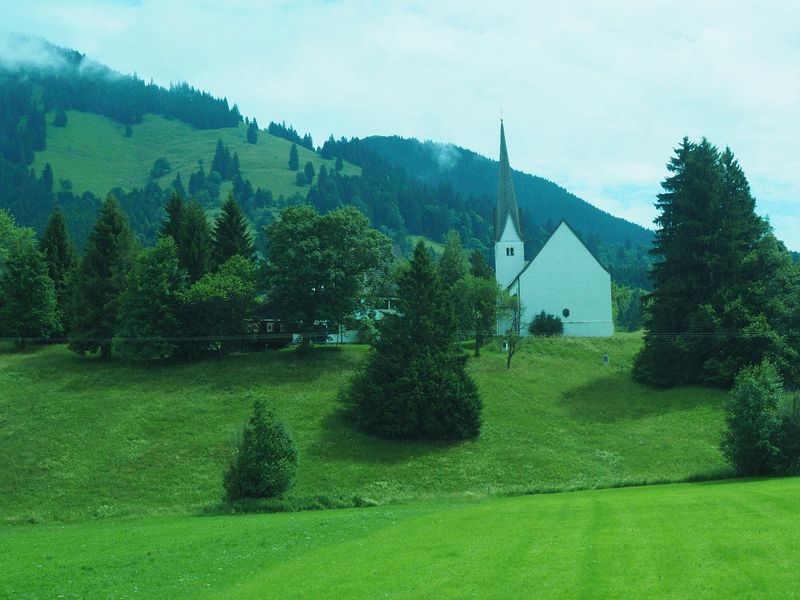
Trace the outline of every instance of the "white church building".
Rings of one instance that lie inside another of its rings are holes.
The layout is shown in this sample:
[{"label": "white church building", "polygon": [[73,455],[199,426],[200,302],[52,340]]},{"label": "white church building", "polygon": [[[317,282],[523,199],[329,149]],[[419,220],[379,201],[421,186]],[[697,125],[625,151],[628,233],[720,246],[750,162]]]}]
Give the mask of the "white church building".
[{"label": "white church building", "polygon": [[[520,299],[523,309],[517,324],[520,334],[527,335],[530,322],[543,311],[548,314],[558,316],[563,322],[565,336],[603,337],[613,335],[610,275],[564,220],[560,224],[532,260],[525,261],[521,214],[517,205],[503,126],[501,120],[498,197],[494,217],[495,269],[498,284]],[[508,327],[508,323],[498,323],[498,333],[502,334]]]}]

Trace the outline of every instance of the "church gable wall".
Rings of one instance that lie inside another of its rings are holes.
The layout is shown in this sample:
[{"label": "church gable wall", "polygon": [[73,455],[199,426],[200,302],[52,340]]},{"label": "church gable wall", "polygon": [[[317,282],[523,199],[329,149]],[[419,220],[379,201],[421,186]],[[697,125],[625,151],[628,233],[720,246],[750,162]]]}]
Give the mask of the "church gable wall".
[{"label": "church gable wall", "polygon": [[[566,224],[562,223],[530,265],[520,276],[515,285],[525,308],[522,323],[523,334],[527,332],[527,327],[533,318],[543,310],[547,313],[559,316],[564,323],[564,336],[613,336],[613,324],[611,308],[610,277],[607,273]],[[568,308],[569,316],[564,317],[563,310]]]}]

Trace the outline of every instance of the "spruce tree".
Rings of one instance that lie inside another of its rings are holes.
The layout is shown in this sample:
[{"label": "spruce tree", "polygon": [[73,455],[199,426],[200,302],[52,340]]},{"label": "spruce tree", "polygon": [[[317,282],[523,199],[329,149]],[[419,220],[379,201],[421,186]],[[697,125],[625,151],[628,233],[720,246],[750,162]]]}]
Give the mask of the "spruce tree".
[{"label": "spruce tree", "polygon": [[166,236],[158,240],[155,246],[141,252],[128,276],[126,288],[121,295],[119,303],[119,322],[114,345],[116,353],[121,357],[133,360],[164,359],[172,357],[178,349],[177,337],[182,334],[181,313],[181,298],[187,287],[187,274],[179,265],[176,243],[172,237]]},{"label": "spruce tree", "polygon": [[293,143],[290,148],[288,165],[290,170],[295,171],[299,170],[299,158],[296,144]]},{"label": "spruce tree", "polygon": [[59,322],[54,285],[48,274],[48,266],[43,256],[37,249],[32,231],[27,229],[17,231],[7,248],[7,252],[0,267],[0,336],[20,338],[18,345],[22,351],[26,348],[26,338],[35,338],[46,337],[59,328]]},{"label": "spruce tree", "polygon": [[79,353],[99,351],[104,359],[111,358],[111,338],[117,333],[119,299],[135,256],[135,243],[126,218],[114,196],[109,196],[104,203],[99,216],[90,234],[82,262],[74,280],[72,322],[70,330],[70,348]]},{"label": "spruce tree", "polygon": [[254,120],[250,123],[247,130],[246,138],[248,143],[252,144],[256,144],[258,139],[258,125],[256,119],[252,119]]},{"label": "spruce tree", "polygon": [[77,267],[78,262],[76,250],[68,234],[65,219],[61,210],[57,206],[51,214],[39,244],[40,249],[47,264],[48,274],[54,285],[58,319],[62,326],[62,332],[66,329],[69,312],[71,283]]},{"label": "spruce tree", "polygon": [[292,485],[297,471],[298,453],[292,437],[281,423],[277,421],[272,413],[265,410],[263,401],[255,401],[253,413],[243,429],[234,455],[223,480],[227,501],[235,501],[247,498],[265,498],[279,496]]},{"label": "spruce tree", "polygon": [[182,226],[177,240],[179,263],[186,270],[190,284],[196,282],[206,274],[210,269],[212,257],[212,241],[211,232],[203,207],[194,199],[185,208]]},{"label": "spruce tree", "polygon": [[459,233],[454,230],[450,230],[447,235],[443,252],[439,262],[439,273],[443,283],[447,289],[451,289],[456,283],[468,273],[468,267],[466,258],[462,247]]},{"label": "spruce tree", "polygon": [[655,258],[652,274],[654,289],[647,299],[647,329],[644,346],[634,362],[634,375],[642,381],[661,386],[701,383],[729,385],[742,366],[770,358],[787,377],[798,373],[798,341],[787,334],[791,321],[790,297],[797,284],[788,253],[770,232],[768,224],[754,213],[755,203],[743,172],[728,148],[721,154],[707,139],[695,144],[685,138],[668,165],[670,175],[662,184],[664,192],[658,195],[658,229],[652,253]]},{"label": "spruce tree", "polygon": [[438,439],[460,439],[477,437],[480,429],[482,403],[475,385],[465,369],[467,356],[454,347],[455,324],[452,305],[424,243],[420,241],[416,246],[411,261],[398,278],[398,313],[385,315],[378,323],[379,336],[362,372],[355,376],[342,396],[357,424],[367,432],[384,437]]},{"label": "spruce tree", "polygon": [[165,208],[166,218],[161,224],[159,231],[160,236],[171,236],[177,243],[180,238],[180,232],[182,231],[184,218],[184,204],[182,196],[175,191],[170,198]]},{"label": "spruce tree", "polygon": [[223,205],[214,227],[214,260],[216,265],[220,265],[233,256],[239,255],[249,260],[254,260],[255,248],[252,241],[252,237],[248,230],[247,222],[237,202],[231,194]]},{"label": "spruce tree", "polygon": [[315,170],[313,165],[309,160],[304,167],[304,173],[307,184],[311,184],[315,175]]}]

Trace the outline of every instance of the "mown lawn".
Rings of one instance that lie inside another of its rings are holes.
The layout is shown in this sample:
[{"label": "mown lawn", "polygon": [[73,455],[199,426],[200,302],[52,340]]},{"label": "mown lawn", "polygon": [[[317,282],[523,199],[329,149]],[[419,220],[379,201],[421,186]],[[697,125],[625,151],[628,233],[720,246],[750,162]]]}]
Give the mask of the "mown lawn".
[{"label": "mown lawn", "polygon": [[[369,351],[364,347],[317,348],[308,360],[286,351],[238,355],[193,365],[129,365],[79,357],[58,346],[27,354],[0,353],[0,452],[4,458],[0,473],[0,520],[10,523],[201,512],[219,502],[222,492],[221,480],[236,433],[257,398],[264,398],[294,434],[300,450],[299,476],[289,500],[319,497],[382,503],[440,498],[465,499],[539,490],[587,488],[684,479],[726,471],[718,449],[723,392],[699,388],[655,391],[631,381],[628,365],[640,342],[638,335],[619,335],[607,340],[555,339],[537,340],[515,357],[510,371],[505,369],[504,355],[491,349],[469,364],[485,402],[483,430],[478,440],[451,444],[379,440],[359,433],[341,418],[336,393]],[[612,364],[603,367],[602,353],[609,352]]]},{"label": "mown lawn", "polygon": [[[198,169],[198,160],[203,160],[206,173],[210,172],[217,140],[222,139],[232,153],[238,151],[243,178],[251,180],[253,186],[271,190],[276,200],[280,195],[291,196],[298,192],[305,196],[309,187],[298,187],[295,182],[296,173],[288,169],[288,159],[291,142],[260,131],[256,145],[246,143],[246,127],[200,130],[182,122],[150,114],[145,115],[142,123],[132,126],[133,134],[130,138],[124,137],[124,125],[99,115],[67,110],[68,124],[63,128],[48,126],[46,150],[36,153],[34,167],[38,175],[47,162],[51,162],[56,182],[60,179],[71,179],[78,194],[88,190],[103,199],[113,187],[119,186],[127,190],[146,185],[154,162],[161,157],[166,157],[173,169],[169,174],[157,180],[162,187],[169,185],[179,171],[186,187],[190,173]],[[336,161],[323,159],[315,153],[298,146],[300,169],[310,160],[317,173],[323,164],[331,171]],[[360,168],[345,163],[344,173],[348,175],[360,174]],[[230,188],[230,183],[220,188],[223,201]],[[52,122],[52,113],[46,118]]]},{"label": "mown lawn", "polygon": [[7,527],[0,536],[0,597],[117,597],[338,598],[629,597],[722,598],[733,597],[788,598],[797,596],[797,556],[800,551],[800,523],[797,512],[799,478],[764,481],[737,481],[669,485],[468,501],[419,502],[396,506],[284,514],[211,517],[158,517]]}]

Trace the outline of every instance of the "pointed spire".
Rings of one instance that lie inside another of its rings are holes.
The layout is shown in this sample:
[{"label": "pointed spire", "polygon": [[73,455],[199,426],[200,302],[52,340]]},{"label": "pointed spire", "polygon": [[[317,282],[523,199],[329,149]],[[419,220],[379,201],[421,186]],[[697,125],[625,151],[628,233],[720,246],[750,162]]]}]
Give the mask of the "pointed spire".
[{"label": "pointed spire", "polygon": [[500,139],[499,176],[497,203],[495,211],[494,236],[496,242],[502,234],[509,215],[518,236],[522,239],[522,233],[520,213],[517,205],[505,137],[503,122],[501,118]]}]

